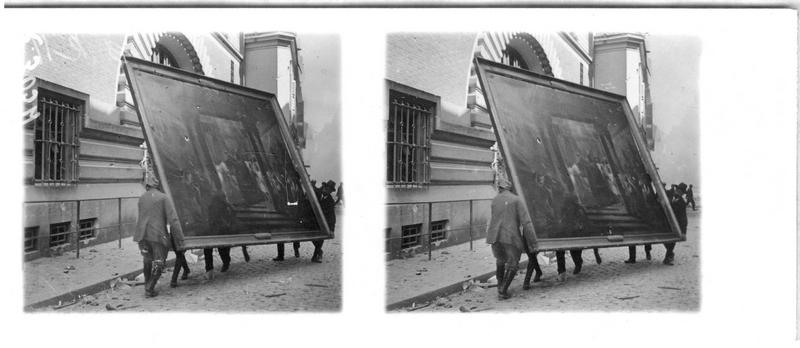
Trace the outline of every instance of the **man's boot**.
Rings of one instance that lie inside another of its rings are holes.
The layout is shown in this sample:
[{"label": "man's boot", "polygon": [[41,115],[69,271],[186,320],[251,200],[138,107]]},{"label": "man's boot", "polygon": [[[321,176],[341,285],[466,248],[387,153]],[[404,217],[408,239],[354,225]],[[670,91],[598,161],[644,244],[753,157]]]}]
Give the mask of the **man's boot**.
[{"label": "man's boot", "polygon": [[498,288],[502,286],[505,269],[505,264],[499,264],[497,265],[496,266],[496,276]]},{"label": "man's boot", "polygon": [[277,257],[273,258],[273,261],[284,261],[284,245],[283,243],[279,243],[275,246],[277,246],[277,253],[278,253]]},{"label": "man's boot", "polygon": [[570,253],[574,263],[575,267],[573,271],[573,274],[578,274],[581,272],[582,268],[583,262],[581,254],[582,254],[582,250],[578,249],[580,250],[570,250]]},{"label": "man's boot", "polygon": [[150,280],[147,284],[146,297],[154,297],[158,295],[158,293],[155,289],[158,280],[162,272],[163,265],[161,265],[161,262],[155,261],[153,263]]},{"label": "man's boot", "polygon": [[637,263],[636,262],[636,246],[629,246],[629,259],[624,261],[624,263],[629,264]]},{"label": "man's boot", "polygon": [[509,298],[512,296],[508,293],[508,289],[514,278],[516,274],[516,269],[506,269],[502,286],[502,291],[499,291],[499,299],[504,300]]},{"label": "man's boot", "polygon": [[665,257],[664,261],[662,262],[666,265],[674,265],[674,254],[670,253],[668,253]]},{"label": "man's boot", "polygon": [[314,254],[313,255],[311,261],[315,263],[322,263],[322,260],[321,262],[323,252],[322,249],[315,248]]},{"label": "man's boot", "polygon": [[602,264],[602,260],[600,255],[599,250],[598,248],[594,248],[593,250],[597,265]]},{"label": "man's boot", "polygon": [[294,254],[295,258],[299,258],[300,256],[299,250],[300,248],[300,243],[298,242],[294,242],[293,244]]},{"label": "man's boot", "polygon": [[152,261],[144,261],[143,264],[144,287],[145,291],[145,294],[147,297],[151,277],[152,263]]},{"label": "man's boot", "polygon": [[190,270],[190,269],[187,262],[186,261],[184,257],[183,264],[183,273],[180,279],[183,280],[187,280],[189,276]]},{"label": "man's boot", "polygon": [[651,249],[652,249],[650,245],[645,245],[645,249],[646,257],[647,260],[651,260]]},{"label": "man's boot", "polygon": [[170,283],[170,287],[174,288],[178,286],[178,282],[177,282],[179,274],[182,268],[183,268],[181,262],[180,264],[180,259],[176,258],[175,265],[172,273]]},{"label": "man's boot", "polygon": [[582,267],[583,261],[581,260],[577,261],[576,260],[575,267],[573,273],[574,274],[576,275],[580,273],[582,269]]},{"label": "man's boot", "polygon": [[535,270],[535,264],[531,261],[530,257],[527,265],[525,277],[523,283],[523,290],[528,290],[531,288],[530,283],[533,274],[532,274]]}]

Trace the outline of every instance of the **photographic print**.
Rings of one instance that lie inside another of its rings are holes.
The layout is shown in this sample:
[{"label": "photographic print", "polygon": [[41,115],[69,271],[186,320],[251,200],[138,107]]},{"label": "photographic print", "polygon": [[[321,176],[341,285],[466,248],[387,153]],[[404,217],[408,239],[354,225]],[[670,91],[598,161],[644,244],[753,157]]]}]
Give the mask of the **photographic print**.
[{"label": "photographic print", "polygon": [[[396,312],[419,311],[525,311],[550,310],[605,311],[634,310],[695,311],[699,309],[699,187],[697,95],[698,38],[657,36],[641,33],[573,33],[484,32],[480,33],[394,33],[387,35],[387,212],[386,245],[387,267],[387,310]],[[684,99],[695,103],[673,107],[677,99],[656,91],[671,89],[681,85]],[[567,252],[572,266],[568,275]],[[594,257],[584,262],[583,253]],[[681,59],[666,58],[667,52]]]},{"label": "photographic print", "polygon": [[[207,33],[164,32],[104,35],[72,34],[32,34],[25,44],[26,63],[24,247],[25,310],[69,312],[152,311],[339,311],[341,302],[341,223],[337,229],[336,218],[342,214],[343,197],[339,159],[339,40],[337,35],[306,35],[287,32]],[[292,250],[286,256],[285,243],[291,243]]]}]

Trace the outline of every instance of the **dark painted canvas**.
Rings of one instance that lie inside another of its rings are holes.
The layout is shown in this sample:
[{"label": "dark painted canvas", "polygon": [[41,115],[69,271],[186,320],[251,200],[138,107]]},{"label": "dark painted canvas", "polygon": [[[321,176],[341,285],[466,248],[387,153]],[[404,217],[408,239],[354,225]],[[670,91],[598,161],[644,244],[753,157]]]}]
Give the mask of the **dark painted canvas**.
[{"label": "dark painted canvas", "polygon": [[628,105],[624,97],[479,59],[476,63],[499,146],[516,193],[522,196],[533,222],[539,250],[581,247],[600,247],[682,240],[681,236],[652,161],[644,147]]},{"label": "dark painted canvas", "polygon": [[319,205],[311,187],[298,151],[293,142],[287,125],[273,95],[145,61],[127,58],[125,65],[147,144],[163,188],[173,201],[189,247],[219,245],[252,244],[325,238],[332,236],[321,217]]}]

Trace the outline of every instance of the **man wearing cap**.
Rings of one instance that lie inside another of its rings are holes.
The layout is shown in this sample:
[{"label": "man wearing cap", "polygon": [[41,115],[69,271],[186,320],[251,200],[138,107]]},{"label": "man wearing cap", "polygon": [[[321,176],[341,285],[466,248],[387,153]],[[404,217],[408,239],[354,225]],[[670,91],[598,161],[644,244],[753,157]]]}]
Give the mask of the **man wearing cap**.
[{"label": "man wearing cap", "polygon": [[[498,182],[498,194],[493,200],[491,206],[491,217],[488,228],[486,242],[491,245],[493,255],[496,259],[496,275],[498,282],[498,297],[502,300],[510,297],[508,289],[517,272],[520,256],[523,251],[528,252],[535,250],[532,221],[520,198],[511,191],[512,184],[505,178],[501,178]],[[523,230],[523,234],[520,234],[520,226]]]},{"label": "man wearing cap", "polygon": [[168,250],[174,241],[176,250],[182,250],[184,245],[184,238],[178,218],[171,201],[163,192],[159,191],[159,182],[153,175],[147,175],[145,181],[146,192],[139,198],[137,226],[133,239],[138,245],[143,258],[143,270],[145,281],[145,297],[151,297],[158,296],[155,287],[157,282],[164,269]]}]

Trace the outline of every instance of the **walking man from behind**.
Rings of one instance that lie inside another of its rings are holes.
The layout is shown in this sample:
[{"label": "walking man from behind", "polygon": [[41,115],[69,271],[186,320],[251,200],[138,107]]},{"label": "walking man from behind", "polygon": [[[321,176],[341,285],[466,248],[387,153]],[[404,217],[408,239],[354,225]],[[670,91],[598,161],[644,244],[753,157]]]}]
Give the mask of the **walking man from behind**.
[{"label": "walking man from behind", "polygon": [[[158,294],[155,290],[156,284],[165,267],[167,253],[173,241],[177,250],[183,250],[184,244],[184,238],[178,218],[171,201],[163,192],[159,191],[159,182],[153,175],[147,175],[145,180],[146,192],[139,198],[137,226],[133,239],[138,245],[143,258],[143,272],[145,280],[145,297],[154,297]],[[170,231],[166,226],[169,225]]]},{"label": "walking man from behind", "polygon": [[[532,221],[520,198],[511,191],[512,185],[507,179],[501,178],[498,182],[498,194],[493,200],[491,206],[491,218],[487,233],[487,244],[491,245],[493,255],[496,259],[496,275],[498,282],[498,296],[501,300],[511,298],[508,289],[517,272],[521,253],[535,250]],[[522,226],[523,234],[519,233]]]}]

